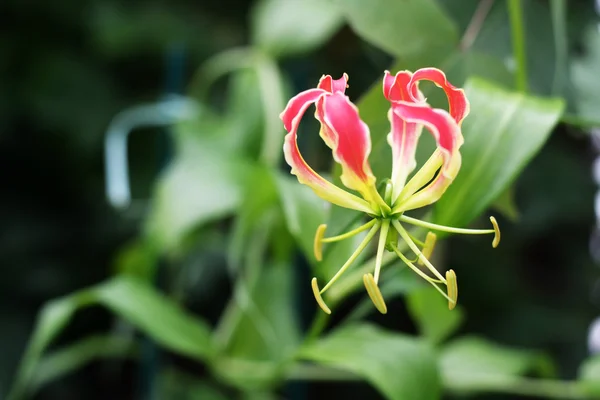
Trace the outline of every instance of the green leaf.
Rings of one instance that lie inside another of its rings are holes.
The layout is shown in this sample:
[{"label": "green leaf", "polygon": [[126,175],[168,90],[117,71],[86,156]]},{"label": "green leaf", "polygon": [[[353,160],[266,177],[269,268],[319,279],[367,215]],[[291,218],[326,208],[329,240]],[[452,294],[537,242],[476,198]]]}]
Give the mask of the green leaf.
[{"label": "green leaf", "polygon": [[508,187],[504,192],[499,195],[497,199],[493,203],[491,207],[498,211],[502,214],[508,219],[513,222],[517,221],[519,217],[519,211],[517,206],[515,202],[514,185]]},{"label": "green leaf", "polygon": [[555,60],[554,77],[552,87],[552,95],[558,95],[564,94],[567,82],[568,72],[568,54],[569,48],[568,43],[567,20],[567,0],[550,0],[550,6],[552,21],[552,27],[554,40]]},{"label": "green leaf", "polygon": [[463,123],[463,132],[465,143],[461,149],[462,165],[460,172],[453,183],[435,206],[434,218],[437,223],[455,226],[464,226],[484,211],[512,182],[535,154],[539,151],[558,121],[564,106],[563,101],[558,99],[544,99],[508,92],[485,81],[478,79],[472,79],[467,82],[465,89],[471,105],[471,112]]},{"label": "green leaf", "polygon": [[20,399],[34,387],[30,385],[36,371],[40,358],[45,350],[67,324],[78,309],[97,304],[103,305],[135,326],[162,346],[183,355],[202,360],[212,357],[214,352],[209,326],[202,320],[188,314],[169,299],[146,284],[131,277],[118,277],[100,285],[48,303],[41,311],[34,331],[18,370],[8,400]]},{"label": "green leaf", "polygon": [[[256,168],[254,172],[249,178],[248,184],[245,189],[243,197],[243,202],[238,211],[230,241],[229,248],[227,253],[229,265],[232,270],[238,270],[244,260],[249,258],[253,254],[253,247],[264,229],[265,229],[264,222],[269,219],[271,213],[277,208],[277,204],[279,197],[276,184],[273,179],[273,175],[267,168]],[[262,253],[265,249],[254,249]]]},{"label": "green leaf", "polygon": [[[262,269],[259,278],[253,286],[249,288],[244,286],[236,288],[236,319],[227,342],[226,354],[233,359],[255,362],[269,367],[253,376],[244,368],[234,368],[226,361],[216,363],[215,371],[231,384],[244,389],[267,387],[274,381],[284,362],[289,360],[300,342],[300,332],[295,309],[294,272],[290,263],[269,265]],[[223,339],[220,330],[216,335],[219,340]]]},{"label": "green leaf", "polygon": [[324,44],[343,24],[343,18],[338,9],[328,1],[314,0],[261,0],[255,5],[251,15],[251,30],[252,42],[273,56],[281,56],[308,52]]},{"label": "green leaf", "polygon": [[31,384],[31,391],[33,392],[48,383],[66,375],[84,366],[95,359],[100,358],[124,358],[134,356],[134,347],[131,339],[112,336],[94,336],[79,341],[73,344],[52,352],[40,360]]},{"label": "green leaf", "polygon": [[452,310],[448,310],[448,302],[434,288],[428,287],[410,293],[407,297],[407,303],[408,309],[418,326],[420,331],[427,339],[436,344],[441,342],[457,330],[465,316],[459,307]]},{"label": "green leaf", "polygon": [[316,262],[313,250],[314,237],[317,227],[326,221],[326,203],[321,199],[308,187],[299,183],[296,178],[281,175],[277,175],[276,182],[278,188],[282,206],[289,231],[297,240],[306,257],[313,262]]},{"label": "green leaf", "polygon": [[141,239],[137,239],[122,247],[117,254],[114,265],[115,274],[128,274],[149,282],[153,279],[156,269],[158,255],[153,247],[148,242]]},{"label": "green leaf", "polygon": [[342,369],[363,377],[387,398],[401,400],[409,399],[414,400],[434,400],[440,398],[441,393],[436,361],[429,346],[417,339],[404,335],[391,333],[371,325],[362,324],[346,326],[335,331],[323,338],[309,344],[300,352],[300,357],[317,363]]},{"label": "green leaf", "polygon": [[89,301],[103,305],[129,322],[161,345],[178,353],[197,359],[205,359],[213,355],[213,349],[211,343],[211,334],[209,326],[203,321],[198,318],[187,313],[171,300],[148,285],[132,278],[116,278],[93,289],[89,292]]},{"label": "green leaf", "polygon": [[600,396],[600,356],[594,356],[586,359],[580,367],[578,376],[578,380],[580,381],[583,388],[589,395],[594,396]]},{"label": "green leaf", "polygon": [[435,0],[374,0],[366,3],[362,0],[334,0],[346,17],[353,30],[362,38],[394,56],[403,57],[412,57],[425,53],[430,60],[442,60],[455,48],[458,42],[458,35],[456,26],[442,11]]},{"label": "green leaf", "polygon": [[44,351],[66,325],[80,304],[81,299],[75,296],[71,296],[66,298],[52,301],[46,304],[40,312],[36,323],[36,327],[29,342],[24,355],[16,372],[12,387],[7,396],[7,400],[18,400],[23,398],[32,388],[29,384],[35,373],[37,365]]},{"label": "green leaf", "polygon": [[212,382],[202,380],[194,375],[183,373],[181,370],[172,368],[161,371],[156,387],[157,399],[199,400],[228,400],[230,397],[225,394]]},{"label": "green leaf", "polygon": [[232,213],[241,204],[244,185],[248,181],[248,177],[252,170],[252,165],[242,159],[229,159],[218,153],[218,149],[200,152],[195,157],[186,154],[178,157],[161,178],[157,186],[151,211],[146,228],[149,235],[159,248],[171,251],[177,248],[186,234],[201,224],[216,220]]},{"label": "green leaf", "polygon": [[[541,354],[535,351],[510,348],[495,344],[478,337],[463,337],[448,344],[442,351],[440,365],[445,385],[457,391],[477,391],[481,383],[492,381],[499,387],[503,381],[510,387],[516,377],[535,370],[542,372],[549,369],[549,361]],[[481,385],[485,388],[485,384]]]},{"label": "green leaf", "polygon": [[589,27],[585,34],[584,41],[584,46],[586,51],[583,56],[573,58],[571,65],[571,75],[575,93],[575,104],[578,116],[598,122],[600,119],[597,112],[600,108],[600,84],[597,77],[600,64],[600,34],[594,22],[594,25]]}]

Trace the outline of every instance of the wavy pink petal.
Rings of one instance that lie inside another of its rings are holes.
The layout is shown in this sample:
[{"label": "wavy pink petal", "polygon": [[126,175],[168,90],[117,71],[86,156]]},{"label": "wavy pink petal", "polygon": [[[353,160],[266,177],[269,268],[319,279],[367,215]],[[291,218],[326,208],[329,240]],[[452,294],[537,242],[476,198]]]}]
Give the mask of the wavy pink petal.
[{"label": "wavy pink petal", "polygon": [[[423,80],[428,80],[433,82],[439,87],[443,89],[447,96],[449,107],[449,112],[459,126],[468,114],[470,109],[470,105],[463,89],[457,88],[450,83],[443,72],[436,68],[423,68],[414,72],[408,85],[413,91],[417,86],[418,81]],[[417,97],[413,96],[414,101],[418,101]]]},{"label": "wavy pink petal", "polygon": [[438,200],[446,189],[450,185],[460,168],[461,160],[459,149],[462,144],[462,135],[459,126],[452,116],[444,110],[432,108],[426,105],[403,102],[395,102],[392,111],[404,121],[421,124],[427,128],[436,140],[438,149],[430,161],[434,167],[431,171],[432,177],[439,164],[435,156],[438,152],[441,156],[441,170],[429,185],[416,193],[410,191],[415,191],[428,182],[430,177],[417,173],[413,179],[419,180],[425,178],[424,180],[411,185],[412,180],[407,184],[404,192],[400,195],[398,207],[394,207],[394,211],[404,211],[425,206]]},{"label": "wavy pink petal", "polygon": [[371,212],[368,202],[334,185],[316,173],[304,160],[299,150],[297,143],[297,131],[301,120],[305,112],[309,106],[323,98],[331,95],[327,91],[322,89],[311,89],[297,95],[290,100],[286,108],[280,116],[288,133],[285,137],[283,150],[286,162],[290,165],[292,174],[296,175],[300,183],[302,183],[312,188],[315,193],[324,199],[342,207],[355,209],[366,212]]},{"label": "wavy pink petal", "polygon": [[329,95],[321,97],[317,102],[317,111],[315,116],[322,123],[321,135],[325,142],[332,150],[334,160],[342,166],[342,174],[341,179],[346,187],[359,191],[366,199],[371,196],[375,180],[368,161],[368,156],[371,150],[371,145],[369,128],[360,118],[357,107],[343,94],[339,91]]}]

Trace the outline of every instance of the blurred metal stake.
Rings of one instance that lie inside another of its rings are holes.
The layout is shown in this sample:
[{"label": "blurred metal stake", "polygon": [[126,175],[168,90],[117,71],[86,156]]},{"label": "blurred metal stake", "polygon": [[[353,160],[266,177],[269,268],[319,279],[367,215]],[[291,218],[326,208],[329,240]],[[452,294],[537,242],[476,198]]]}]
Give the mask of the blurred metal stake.
[{"label": "blurred metal stake", "polygon": [[109,126],[105,138],[105,164],[106,184],[105,189],[108,202],[117,209],[123,210],[129,207],[131,203],[131,192],[129,176],[127,140],[130,133],[136,129],[151,127],[163,127],[198,117],[200,110],[199,104],[192,99],[175,95],[169,95],[165,100],[152,104],[136,106],[121,112],[114,117]]}]

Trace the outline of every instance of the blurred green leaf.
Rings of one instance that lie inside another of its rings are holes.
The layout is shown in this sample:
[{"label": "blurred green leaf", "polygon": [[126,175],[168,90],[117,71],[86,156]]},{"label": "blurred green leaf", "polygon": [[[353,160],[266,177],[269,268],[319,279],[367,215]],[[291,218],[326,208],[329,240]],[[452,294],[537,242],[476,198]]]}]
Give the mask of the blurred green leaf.
[{"label": "blurred green leaf", "polygon": [[364,378],[385,396],[390,399],[405,400],[434,400],[441,397],[441,393],[436,361],[430,348],[424,343],[414,338],[407,336],[384,331],[374,326],[365,324],[346,326],[335,331],[325,337],[307,345],[300,353],[301,358],[319,363],[328,366],[332,366],[351,372]]},{"label": "blurred green leaf", "polygon": [[508,187],[505,191],[500,194],[492,204],[492,208],[498,211],[508,219],[513,222],[517,221],[519,217],[519,211],[515,201],[514,185]]},{"label": "blurred green leaf", "polygon": [[578,378],[583,388],[589,395],[596,396],[600,396],[600,356],[596,356],[588,358],[584,361],[580,367],[579,371]]},{"label": "blurred green leaf", "polygon": [[201,224],[221,218],[234,212],[241,203],[244,184],[248,183],[248,178],[252,171],[252,165],[240,158],[230,159],[219,153],[219,149],[215,148],[212,152],[207,149],[196,156],[180,156],[168,168],[158,182],[150,216],[146,228],[151,238],[161,249],[172,250],[176,249],[186,234]]},{"label": "blurred green leaf", "polygon": [[32,393],[44,385],[68,374],[84,366],[88,363],[99,358],[125,358],[135,356],[134,347],[131,339],[112,336],[93,336],[79,341],[68,346],[52,352],[41,359],[34,376],[31,385]]},{"label": "blurred green leaf", "polygon": [[279,199],[279,194],[273,178],[273,174],[264,168],[256,168],[254,172],[249,178],[249,182],[253,183],[246,186],[243,197],[243,203],[238,212],[234,225],[229,248],[227,255],[230,266],[233,270],[237,270],[245,258],[252,254],[253,237],[262,229],[267,214],[273,211],[277,208],[277,203]]},{"label": "blurred green leaf", "polygon": [[550,0],[550,7],[552,22],[552,27],[554,39],[555,61],[554,76],[552,86],[552,94],[557,95],[564,94],[568,77],[568,52],[567,13],[567,0]]},{"label": "blurred green leaf", "polygon": [[156,399],[163,399],[192,400],[227,400],[230,398],[208,381],[202,380],[194,375],[183,374],[180,370],[172,369],[167,369],[160,372],[156,393]]},{"label": "blurred green leaf", "polygon": [[89,297],[88,301],[103,305],[136,327],[161,345],[178,353],[197,359],[205,359],[213,355],[214,349],[212,345],[210,328],[205,322],[198,318],[189,314],[171,300],[148,285],[135,279],[123,277],[111,280],[82,294]]},{"label": "blurred green leaf", "polygon": [[307,52],[325,43],[343,24],[343,18],[336,6],[327,1],[315,0],[260,0],[255,5],[251,15],[251,22],[252,42],[273,56],[282,56]]},{"label": "blurred green leaf", "polygon": [[227,108],[222,122],[228,125],[228,129],[232,134],[227,135],[237,149],[250,157],[255,156],[259,153],[264,128],[263,115],[263,106],[260,92],[259,79],[256,71],[249,69],[243,69],[231,74],[227,99]]},{"label": "blurred green leaf", "polygon": [[464,318],[462,311],[458,306],[452,310],[448,310],[448,302],[434,288],[426,287],[419,290],[410,292],[407,297],[407,303],[408,309],[412,317],[415,321],[422,335],[435,344],[442,342],[446,338],[457,330]]},{"label": "blurred green leaf", "polygon": [[463,124],[464,145],[461,149],[462,165],[460,172],[453,183],[435,206],[434,218],[437,223],[455,226],[464,226],[481,213],[506,189],[528,162],[541,148],[559,119],[564,106],[563,101],[558,99],[542,99],[515,93],[511,93],[480,79],[472,79],[467,82],[465,89],[471,105],[471,112]]},{"label": "blurred green leaf", "polygon": [[291,233],[297,240],[306,257],[313,262],[316,262],[313,250],[314,237],[317,227],[326,221],[326,203],[320,198],[308,187],[299,183],[296,178],[282,175],[277,175],[276,182],[288,228]]},{"label": "blurred green leaf", "polygon": [[169,299],[141,281],[134,278],[121,276],[115,278],[100,285],[48,303],[41,311],[34,331],[18,370],[8,400],[21,399],[32,387],[31,382],[38,367],[40,358],[45,350],[67,324],[78,309],[97,304],[103,305],[126,320],[164,347],[183,355],[202,360],[213,356],[215,350],[212,344],[209,326],[199,318],[189,315]]},{"label": "blurred green leaf", "polygon": [[571,63],[571,75],[575,93],[575,105],[579,116],[593,121],[600,122],[599,112],[600,108],[600,82],[598,79],[598,71],[600,67],[600,33],[597,28],[596,23],[587,29],[584,38],[584,45],[585,51],[584,55],[578,57],[574,56]]},{"label": "blurred green leaf", "polygon": [[46,304],[40,312],[36,322],[36,326],[13,380],[13,384],[7,396],[7,400],[18,400],[23,398],[32,388],[30,384],[35,372],[40,359],[44,351],[66,325],[80,305],[80,299],[74,295],[69,297],[52,301]]},{"label": "blurred green leaf", "polygon": [[[226,353],[233,360],[246,360],[260,363],[269,367],[255,374],[249,373],[245,368],[234,368],[226,361],[222,363],[217,362],[216,371],[231,384],[246,389],[252,389],[270,386],[277,378],[277,373],[281,372],[282,364],[289,360],[300,342],[300,333],[295,308],[294,271],[289,263],[274,265],[270,265],[263,268],[257,282],[250,288],[244,287],[236,292],[235,305],[238,309],[238,318],[227,344]],[[218,340],[223,339],[218,331]]]},{"label": "blurred green leaf", "polygon": [[458,42],[458,34],[456,26],[444,13],[435,0],[374,0],[366,4],[361,0],[334,0],[346,17],[353,30],[362,38],[396,57],[411,57],[427,52],[427,57],[430,61],[437,60],[443,60],[456,46]]},{"label": "blurred green leaf", "polygon": [[441,352],[440,366],[443,377],[444,383],[454,390],[461,391],[470,391],[485,390],[485,382],[493,381],[496,387],[504,383],[510,387],[516,377],[535,370],[542,372],[547,369],[548,360],[539,353],[534,351],[509,348],[495,344],[478,337],[462,337],[446,345]]},{"label": "blurred green leaf", "polygon": [[[484,78],[506,88],[512,88],[514,81],[514,74],[509,70],[504,62],[499,57],[481,52],[477,51],[470,51],[467,53],[453,55],[457,61],[453,63],[451,58],[448,63],[450,65],[446,72],[452,82],[457,86],[461,86],[471,77],[475,76]],[[443,96],[443,92],[436,90],[436,92]],[[447,102],[445,102],[442,107],[447,108]]]},{"label": "blurred green leaf", "polygon": [[138,239],[125,245],[117,254],[115,262],[115,272],[118,274],[126,274],[134,276],[146,281],[151,282],[155,272],[157,263],[157,255],[154,248],[146,241]]}]

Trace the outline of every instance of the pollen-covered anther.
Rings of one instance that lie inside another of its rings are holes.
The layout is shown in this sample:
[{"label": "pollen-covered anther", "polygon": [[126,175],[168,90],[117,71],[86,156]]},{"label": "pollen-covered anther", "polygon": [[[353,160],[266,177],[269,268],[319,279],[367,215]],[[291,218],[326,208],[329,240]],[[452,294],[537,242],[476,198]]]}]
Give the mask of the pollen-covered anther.
[{"label": "pollen-covered anther", "polygon": [[501,235],[499,227],[495,217],[491,216],[490,220],[493,226],[494,232],[494,238],[492,244],[493,248],[496,248],[499,244],[501,239]]},{"label": "pollen-covered anther", "polygon": [[318,285],[317,279],[318,278],[314,277],[311,282],[313,293],[318,304],[325,313],[330,314],[331,314],[331,311],[322,298],[320,293],[320,289]]},{"label": "pollen-covered anther", "polygon": [[387,307],[384,300],[382,295],[378,287],[377,283],[376,283],[372,274],[368,273],[363,276],[363,281],[368,294],[372,301],[375,306],[380,313],[385,314],[387,313]]},{"label": "pollen-covered anther", "polygon": [[[429,260],[434,250],[436,243],[437,239],[437,235],[434,233],[430,231],[431,232],[428,232],[422,249],[422,253],[425,258]],[[419,257],[418,261],[418,265],[422,265],[424,264],[423,259]]]},{"label": "pollen-covered anther", "polygon": [[315,234],[314,243],[313,249],[315,258],[318,261],[322,261],[322,240],[325,234],[325,233],[327,226],[326,224],[321,224],[317,229]]},{"label": "pollen-covered anther", "polygon": [[447,291],[449,299],[448,306],[449,310],[454,309],[457,303],[458,292],[457,283],[457,278],[455,272],[452,270],[448,270],[446,273],[446,279]]}]

